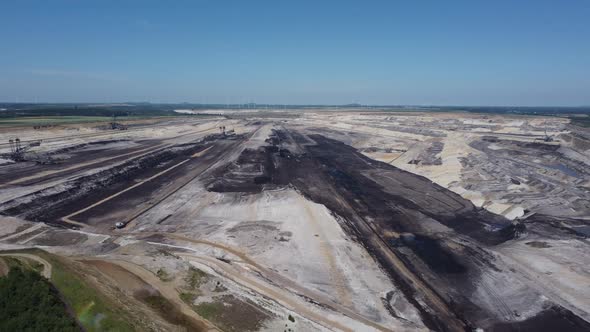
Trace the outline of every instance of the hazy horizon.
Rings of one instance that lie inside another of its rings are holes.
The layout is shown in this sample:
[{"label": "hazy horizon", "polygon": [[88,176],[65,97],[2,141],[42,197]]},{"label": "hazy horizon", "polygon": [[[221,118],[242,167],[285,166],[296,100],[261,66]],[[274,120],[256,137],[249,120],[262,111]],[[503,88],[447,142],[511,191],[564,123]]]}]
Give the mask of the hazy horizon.
[{"label": "hazy horizon", "polygon": [[95,102],[81,101],[50,102],[42,101],[23,101],[13,102],[0,100],[0,105],[79,105],[96,106],[109,105],[113,106],[126,104],[133,105],[147,104],[156,105],[169,105],[208,106],[226,106],[229,108],[244,108],[248,105],[264,107],[340,107],[344,108],[349,107],[372,107],[376,108],[380,107],[387,108],[406,108],[410,109],[415,108],[505,108],[555,108],[574,109],[581,108],[583,109],[590,108],[590,105],[573,105],[569,106],[559,105],[473,105],[466,104],[462,105],[432,105],[426,104],[422,105],[414,104],[353,104],[308,104],[304,103],[294,104],[287,104],[267,103],[249,102],[237,104],[232,104],[218,103],[214,102],[210,103],[188,102],[184,101],[177,102],[135,101],[119,101],[109,102],[93,101]]}]

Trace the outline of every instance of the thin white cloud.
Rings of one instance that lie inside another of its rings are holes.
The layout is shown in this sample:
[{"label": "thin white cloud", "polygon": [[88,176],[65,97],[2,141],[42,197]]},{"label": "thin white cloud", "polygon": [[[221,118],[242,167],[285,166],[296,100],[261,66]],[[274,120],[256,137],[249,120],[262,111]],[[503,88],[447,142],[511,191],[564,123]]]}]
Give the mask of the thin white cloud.
[{"label": "thin white cloud", "polygon": [[75,78],[80,78],[96,80],[109,81],[123,81],[124,79],[116,75],[105,73],[86,72],[82,71],[76,71],[56,69],[31,69],[26,71],[27,73],[38,76],[58,77]]}]

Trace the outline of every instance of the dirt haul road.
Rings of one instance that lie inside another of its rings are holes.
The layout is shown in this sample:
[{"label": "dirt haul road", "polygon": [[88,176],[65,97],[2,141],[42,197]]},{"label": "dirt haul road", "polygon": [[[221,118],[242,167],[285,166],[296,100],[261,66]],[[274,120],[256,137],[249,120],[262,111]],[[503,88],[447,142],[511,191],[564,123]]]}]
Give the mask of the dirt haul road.
[{"label": "dirt haul road", "polygon": [[[192,239],[181,235],[170,233],[156,232],[143,239],[151,244],[161,245],[179,249],[184,247],[157,241],[161,237],[173,239],[195,244],[205,245],[221,249],[239,258],[241,262],[249,265],[265,278],[255,280],[246,276],[244,272],[217,259],[205,256],[183,252],[175,252],[176,255],[189,259],[195,259],[204,263],[209,266],[213,265],[213,269],[222,271],[236,281],[240,280],[242,284],[263,294],[306,317],[321,324],[337,328],[343,331],[351,331],[350,329],[338,323],[328,319],[308,309],[299,302],[290,297],[282,295],[285,291],[292,294],[302,295],[326,307],[330,308],[351,318],[361,323],[381,331],[389,331],[389,328],[376,323],[329,299],[300,285],[277,273],[262,266],[238,249],[225,245],[205,240]],[[262,284],[264,279],[271,280],[273,284]],[[275,288],[279,285],[279,289]]]},{"label": "dirt haul road", "polygon": [[[179,309],[182,314],[193,320],[193,325],[200,331],[208,331],[206,332],[220,331],[214,325],[200,316],[183,301],[179,298],[179,293],[173,286],[161,281],[151,272],[138,265],[127,261],[112,259],[106,259],[102,258],[101,261],[113,263],[127,271],[133,276],[137,277],[146,284],[156,289],[161,295],[172,303],[175,307]],[[90,257],[78,258],[79,261],[92,260],[96,260],[96,258]]]},{"label": "dirt haul road", "polygon": [[[57,165],[30,165],[26,164],[22,167],[16,168],[11,171],[11,180],[3,184],[0,184],[0,188],[13,186],[17,185],[22,186],[28,186],[48,181],[54,179],[66,176],[70,177],[74,174],[93,169],[105,167],[111,167],[119,163],[123,163],[133,159],[170,148],[176,143],[167,141],[151,140],[142,140],[137,142],[139,146],[132,146],[121,149],[115,149],[107,148],[89,151],[84,151],[84,145],[79,152],[75,147],[71,148],[67,148],[65,153],[72,154],[65,160],[61,160]],[[174,137],[174,141],[182,140],[188,142],[192,140],[201,138],[208,133],[213,133],[217,131],[218,122],[213,122],[206,129],[191,131]],[[109,143],[118,143],[117,139],[108,141],[90,142],[83,144],[89,146],[103,144],[108,146]]]}]

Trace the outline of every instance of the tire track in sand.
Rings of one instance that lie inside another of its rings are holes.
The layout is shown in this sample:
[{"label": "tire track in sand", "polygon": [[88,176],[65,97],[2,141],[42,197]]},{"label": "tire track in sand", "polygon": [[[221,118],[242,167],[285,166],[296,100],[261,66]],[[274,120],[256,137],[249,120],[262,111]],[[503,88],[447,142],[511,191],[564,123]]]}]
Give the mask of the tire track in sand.
[{"label": "tire track in sand", "polygon": [[[340,304],[335,302],[321,294],[310,290],[298,284],[274,271],[264,267],[236,248],[206,240],[194,239],[181,235],[173,233],[157,232],[140,233],[148,237],[151,236],[161,236],[168,238],[195,244],[206,245],[221,249],[230,253],[238,257],[245,263],[256,269],[262,276],[283,289],[308,298],[320,304],[361,323],[381,331],[391,331],[391,329],[383,326],[369,319]],[[151,244],[157,244],[167,246],[175,247],[174,245],[150,239],[142,239]],[[133,235],[137,236],[141,234],[127,233],[125,235]],[[350,329],[346,328],[342,331],[349,331]],[[235,276],[239,278],[240,274]]]}]

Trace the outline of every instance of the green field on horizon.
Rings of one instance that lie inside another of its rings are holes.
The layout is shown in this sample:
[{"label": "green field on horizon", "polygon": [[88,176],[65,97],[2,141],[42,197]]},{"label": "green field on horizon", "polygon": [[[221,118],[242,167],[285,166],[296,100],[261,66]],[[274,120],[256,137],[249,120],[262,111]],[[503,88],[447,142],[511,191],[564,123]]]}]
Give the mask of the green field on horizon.
[{"label": "green field on horizon", "polygon": [[[22,117],[0,118],[0,126],[26,126],[49,125],[58,125],[82,123],[101,122],[108,122],[112,120],[112,117],[102,116],[46,116],[32,117],[28,116],[26,117]],[[117,121],[133,120],[147,118],[147,116],[131,116],[129,117],[121,117],[117,118]]]}]

